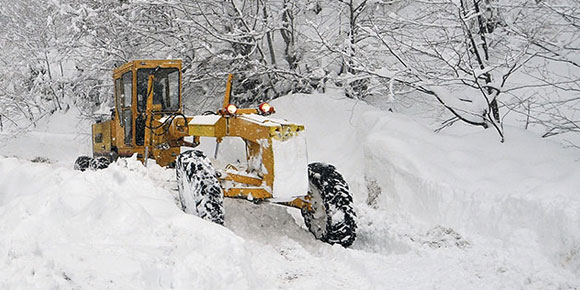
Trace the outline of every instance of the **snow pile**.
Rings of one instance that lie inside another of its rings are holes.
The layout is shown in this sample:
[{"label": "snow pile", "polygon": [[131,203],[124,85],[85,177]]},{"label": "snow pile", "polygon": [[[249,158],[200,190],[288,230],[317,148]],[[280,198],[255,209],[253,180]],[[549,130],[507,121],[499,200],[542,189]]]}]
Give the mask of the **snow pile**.
[{"label": "snow pile", "polygon": [[0,132],[0,156],[10,156],[28,159],[37,162],[43,162],[57,164],[60,166],[69,167],[77,156],[84,155],[91,156],[91,124],[89,120],[83,119],[78,111],[71,109],[67,113],[57,112],[50,117],[46,117],[38,121],[36,127],[31,127],[26,129],[22,129],[15,134],[10,133]]},{"label": "snow pile", "polygon": [[375,109],[361,102],[357,102],[341,97],[329,97],[325,95],[296,95],[275,100],[271,103],[277,109],[276,118],[285,118],[289,120],[305,124],[309,162],[324,162],[334,164],[343,175],[349,184],[356,200],[363,200],[366,196],[366,187],[363,174],[364,170],[364,153],[361,146],[366,133],[357,126],[363,113]]},{"label": "snow pile", "polygon": [[[305,124],[309,162],[321,161],[334,164],[349,183],[355,199],[359,228],[357,240],[350,249],[324,244],[315,240],[305,228],[298,209],[229,199],[225,201],[225,228],[183,213],[176,204],[175,171],[161,168],[150,162],[147,169],[134,159],[122,160],[105,170],[81,172],[71,170],[75,156],[90,151],[90,143],[78,139],[73,117],[64,122],[7,140],[0,148],[0,289],[372,289],[580,289],[580,171],[573,155],[556,145],[514,128],[506,128],[507,142],[501,145],[491,131],[456,128],[437,134],[407,117],[377,109],[353,100],[327,95],[295,95],[276,100],[277,117]],[[225,140],[236,146],[222,144],[218,155],[221,160],[243,160],[243,141]],[[203,138],[201,147],[209,157],[214,155],[214,144]],[[49,162],[34,163],[27,160],[43,157]]]},{"label": "snow pile", "polygon": [[443,224],[472,233],[490,236],[509,244],[515,243],[532,244],[553,259],[554,264],[560,264],[580,274],[580,256],[569,256],[580,248],[580,171],[573,155],[563,150],[557,145],[515,128],[505,128],[509,140],[504,144],[495,141],[494,131],[456,136],[437,135],[419,126],[410,126],[411,122],[400,116],[391,117],[375,112],[366,115],[362,126],[370,129],[364,149],[367,159],[367,175],[377,181],[383,193],[378,202],[384,208],[398,208],[431,224]]},{"label": "snow pile", "polygon": [[[284,117],[303,121],[307,126],[310,161],[324,161],[336,164],[346,177],[359,205],[365,202],[383,211],[405,215],[417,220],[418,230],[424,232],[439,225],[445,225],[472,235],[481,235],[495,240],[522,257],[529,255],[529,248],[548,259],[557,268],[562,267],[576,274],[580,273],[580,171],[574,153],[565,151],[558,145],[516,128],[506,128],[507,141],[502,145],[492,130],[468,133],[472,128],[460,132],[462,128],[443,134],[438,134],[407,117],[394,113],[377,110],[354,100],[320,95],[298,95],[291,98],[284,98],[273,102]],[[390,245],[388,251],[396,251],[397,245]]]},{"label": "snow pile", "polygon": [[172,173],[158,167],[146,169],[132,159],[126,167],[114,164],[107,170],[83,173],[62,168],[55,168],[48,165],[27,163],[11,158],[2,158],[0,162],[0,231],[2,235],[0,242],[0,252],[4,258],[0,262],[0,289],[43,289],[60,288],[107,289],[192,289],[229,289],[229,285],[239,285],[241,289],[255,289],[270,281],[268,276],[255,277],[253,273],[265,270],[262,260],[269,256],[259,255],[241,239],[225,228],[182,213],[177,208],[171,195],[147,175],[161,175],[164,179],[172,180]]}]

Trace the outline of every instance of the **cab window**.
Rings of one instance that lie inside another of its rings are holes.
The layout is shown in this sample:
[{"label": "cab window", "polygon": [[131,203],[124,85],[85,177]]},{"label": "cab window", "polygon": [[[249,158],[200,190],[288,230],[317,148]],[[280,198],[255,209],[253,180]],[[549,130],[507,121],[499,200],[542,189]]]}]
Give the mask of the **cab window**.
[{"label": "cab window", "polygon": [[117,116],[118,118],[121,114],[121,99],[122,91],[121,78],[117,78],[116,80],[115,78],[115,105],[117,112]]},{"label": "cab window", "polygon": [[121,95],[121,104],[122,104],[120,120],[121,120],[121,124],[124,128],[124,141],[126,145],[132,145],[132,141],[133,137],[132,130],[133,125],[132,122],[132,112],[131,108],[132,94],[132,78],[133,80],[132,72],[127,72],[122,75],[122,83],[120,95]]},{"label": "cab window", "polygon": [[152,74],[154,75],[153,97],[153,104],[161,104],[162,111],[169,112],[174,112],[180,109],[179,97],[180,79],[180,71],[176,68],[144,68],[137,71],[137,107],[139,112],[143,112],[146,111],[148,76]]}]

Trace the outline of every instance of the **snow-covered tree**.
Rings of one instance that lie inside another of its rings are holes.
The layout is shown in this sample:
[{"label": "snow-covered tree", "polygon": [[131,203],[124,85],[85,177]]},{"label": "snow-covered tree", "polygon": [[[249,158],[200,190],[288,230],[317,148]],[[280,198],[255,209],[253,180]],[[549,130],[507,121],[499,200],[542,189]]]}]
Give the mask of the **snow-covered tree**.
[{"label": "snow-covered tree", "polygon": [[88,115],[96,111],[105,112],[111,105],[112,88],[111,71],[123,62],[141,58],[178,58],[184,61],[184,102],[189,113],[214,109],[221,104],[227,73],[236,74],[234,97],[238,105],[252,105],[294,92],[322,92],[332,89],[349,97],[370,101],[389,102],[394,110],[402,105],[411,106],[431,100],[446,112],[442,117],[444,127],[459,120],[472,125],[495,129],[503,140],[503,122],[521,122],[525,128],[540,130],[545,137],[579,132],[578,115],[580,25],[578,15],[580,5],[574,0],[541,1],[473,0],[413,1],[327,0],[208,0],[96,1],[0,0],[0,75],[0,130],[7,124],[20,124],[20,118],[32,124],[43,115],[75,105]]}]

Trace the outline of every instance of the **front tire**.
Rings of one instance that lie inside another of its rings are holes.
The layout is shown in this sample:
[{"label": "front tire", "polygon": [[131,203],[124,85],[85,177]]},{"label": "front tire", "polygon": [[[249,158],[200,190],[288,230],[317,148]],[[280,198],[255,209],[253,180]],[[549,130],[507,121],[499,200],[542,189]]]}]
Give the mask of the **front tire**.
[{"label": "front tire", "polygon": [[224,223],[224,210],[223,191],[218,180],[216,172],[208,158],[200,151],[196,150],[191,150],[182,153],[178,156],[176,164],[176,171],[179,195],[179,199],[182,210],[187,213],[196,215],[204,219],[223,225]]},{"label": "front tire", "polygon": [[316,238],[330,244],[339,244],[345,247],[349,247],[354,241],[356,237],[356,215],[353,209],[353,200],[348,185],[340,174],[333,165],[322,163],[313,163],[308,165],[308,171],[310,186],[309,194],[312,210],[310,211],[306,208],[302,208],[302,214],[306,225]]}]

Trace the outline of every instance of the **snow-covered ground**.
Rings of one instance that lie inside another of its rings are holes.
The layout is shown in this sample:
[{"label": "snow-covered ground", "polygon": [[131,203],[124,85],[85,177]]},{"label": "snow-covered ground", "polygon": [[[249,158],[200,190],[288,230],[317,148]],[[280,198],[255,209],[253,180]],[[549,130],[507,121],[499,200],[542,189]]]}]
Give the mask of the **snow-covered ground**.
[{"label": "snow-covered ground", "polygon": [[[319,242],[306,230],[298,210],[270,204],[255,204],[240,200],[226,199],[226,227],[220,226],[183,213],[175,204],[175,172],[151,164],[147,169],[134,159],[122,160],[105,170],[82,172],[71,170],[75,156],[90,152],[88,125],[78,121],[73,113],[54,117],[30,132],[16,136],[0,135],[0,177],[0,289],[580,289],[580,170],[577,156],[555,144],[516,128],[506,128],[507,141],[501,145],[493,132],[458,126],[438,134],[408,117],[380,110],[356,101],[328,95],[296,95],[275,100],[276,118],[286,118],[306,125],[309,160],[334,163],[348,181],[355,199],[359,228],[357,241],[348,249]],[[202,146],[213,157],[213,145],[208,142]],[[221,145],[220,154],[226,158],[228,146]]]}]

